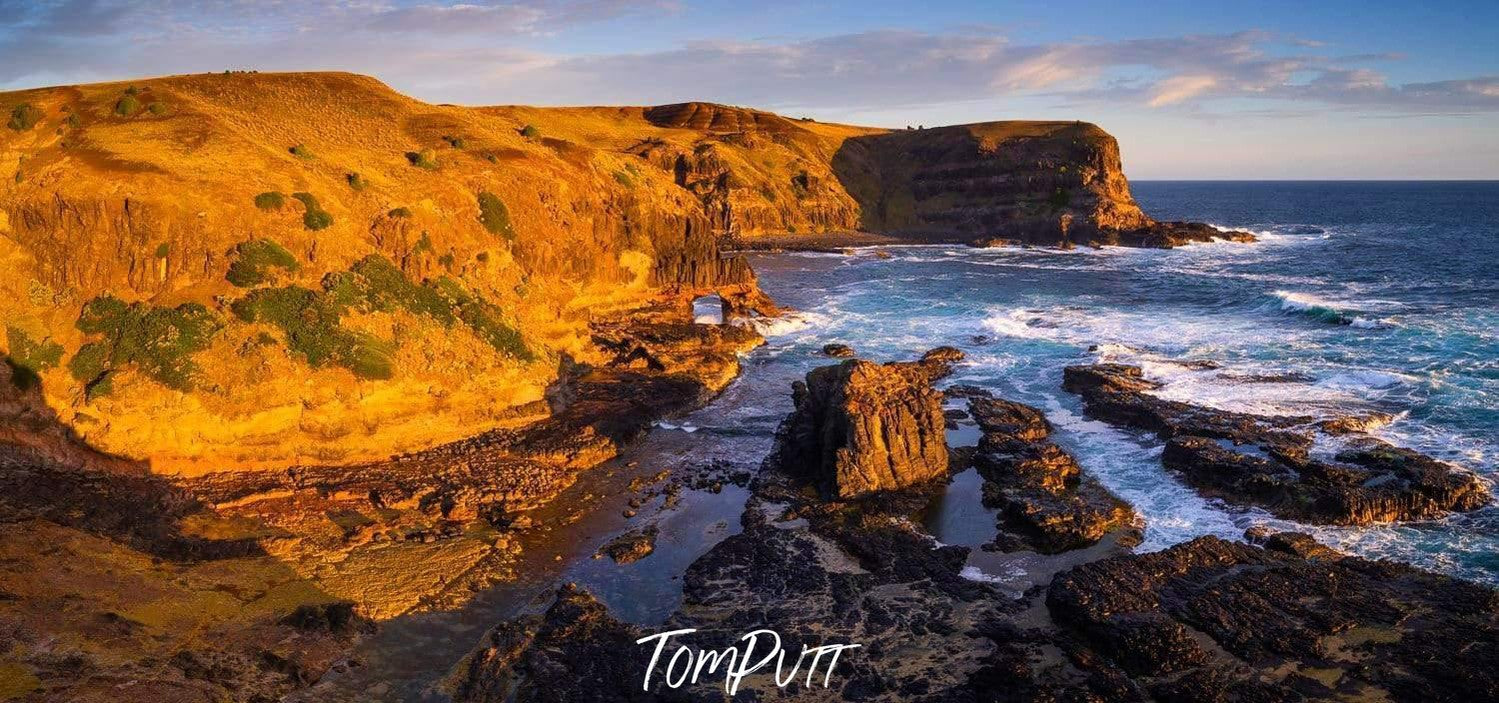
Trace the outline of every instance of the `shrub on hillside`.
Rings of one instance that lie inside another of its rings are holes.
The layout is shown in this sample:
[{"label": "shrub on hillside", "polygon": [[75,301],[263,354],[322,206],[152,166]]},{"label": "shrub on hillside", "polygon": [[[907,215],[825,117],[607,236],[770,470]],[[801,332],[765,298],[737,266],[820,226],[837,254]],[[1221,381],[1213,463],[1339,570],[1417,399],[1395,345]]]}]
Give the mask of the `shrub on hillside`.
[{"label": "shrub on hillside", "polygon": [[312,160],[316,158],[316,155],[304,144],[300,144],[300,143],[289,148],[289,152],[301,159],[306,160]]},{"label": "shrub on hillside", "polygon": [[44,118],[44,113],[38,108],[29,103],[23,102],[12,108],[7,126],[11,129],[17,131],[28,131]]},{"label": "shrub on hillside", "polygon": [[520,135],[529,139],[534,139],[540,137],[541,133],[537,127],[531,124],[526,124],[520,131]]},{"label": "shrub on hillside", "polygon": [[615,170],[612,175],[615,180],[621,185],[628,189],[634,189],[635,184],[629,175],[623,171],[619,170]]},{"label": "shrub on hillside", "polygon": [[12,383],[20,390],[27,391],[37,386],[40,382],[40,373],[46,370],[57,366],[61,359],[63,352],[61,345],[48,339],[39,342],[32,339],[25,331],[13,326],[7,326],[7,337],[8,351],[5,361],[10,366]]},{"label": "shrub on hillside", "polygon": [[418,152],[408,152],[406,156],[409,162],[416,167],[428,170],[436,170],[439,166],[435,152],[429,149],[425,149]]},{"label": "shrub on hillside", "polygon": [[86,385],[90,398],[109,391],[111,374],[129,365],[134,365],[143,375],[170,388],[184,392],[192,390],[198,370],[191,357],[208,346],[212,338],[222,327],[222,321],[201,304],[185,303],[174,308],[159,307],[144,303],[127,304],[109,294],[88,301],[75,325],[81,332],[99,337],[83,346],[70,362],[69,367],[74,378]]},{"label": "shrub on hillside", "polygon": [[126,95],[119,99],[115,105],[114,111],[116,115],[127,117],[134,115],[139,111],[140,107],[139,100],[132,94],[127,93]]},{"label": "shrub on hillside", "polygon": [[509,240],[515,240],[515,235],[509,217],[508,209],[504,203],[498,196],[486,191],[479,193],[477,197],[480,210],[480,220],[486,230],[493,234],[497,234]]},{"label": "shrub on hillside", "polygon": [[257,195],[254,199],[255,206],[262,210],[280,210],[284,205],[285,200],[283,195],[278,192],[265,192]]},{"label": "shrub on hillside", "polygon": [[466,140],[462,137],[447,135],[443,135],[442,139],[455,149],[464,149],[466,145]]},{"label": "shrub on hillside", "polygon": [[387,213],[388,217],[395,218],[405,219],[411,217],[411,211],[406,207],[403,206],[394,208]]},{"label": "shrub on hillside", "polygon": [[147,107],[147,109],[150,114],[159,116],[165,113],[167,109],[166,105],[158,101],[150,103]]},{"label": "shrub on hillside", "polygon": [[535,359],[519,332],[504,321],[501,311],[447,277],[424,283],[413,282],[387,258],[376,254],[361,259],[345,271],[331,273],[323,278],[320,291],[296,286],[259,289],[232,304],[232,310],[242,321],[270,323],[282,329],[287,346],[314,367],[335,365],[347,368],[362,378],[391,378],[394,344],[343,327],[341,320],[346,313],[403,312],[431,319],[446,327],[461,323],[498,352],[526,362]]},{"label": "shrub on hillside", "polygon": [[321,292],[297,286],[257,290],[232,304],[233,313],[244,322],[272,324],[280,328],[290,349],[301,356],[312,367],[323,367],[331,364],[347,368],[361,378],[374,379],[387,379],[391,377],[394,346],[369,334],[348,330],[341,326],[342,309],[331,297]]},{"label": "shrub on hillside", "polygon": [[226,274],[226,280],[238,287],[250,287],[264,283],[274,277],[277,269],[293,273],[300,268],[298,261],[290,252],[276,242],[266,239],[259,239],[241,243],[235,247],[236,258],[231,264]]},{"label": "shrub on hillside", "polygon": [[316,197],[306,192],[295,192],[292,197],[302,202],[305,208],[303,220],[306,228],[313,231],[318,231],[333,225],[332,215],[322,209]]},{"label": "shrub on hillside", "polygon": [[360,174],[356,172],[353,172],[346,174],[346,181],[353,190],[358,191],[363,191],[366,187],[366,183]]}]

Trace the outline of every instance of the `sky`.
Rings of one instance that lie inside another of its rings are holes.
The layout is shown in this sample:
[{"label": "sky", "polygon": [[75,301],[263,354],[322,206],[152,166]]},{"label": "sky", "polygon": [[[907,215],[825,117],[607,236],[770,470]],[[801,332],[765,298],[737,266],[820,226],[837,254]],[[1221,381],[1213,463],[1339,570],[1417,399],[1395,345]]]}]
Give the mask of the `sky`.
[{"label": "sky", "polygon": [[466,104],[654,104],[698,100],[749,106],[826,121],[897,127],[1012,119],[1073,119],[1096,122],[1119,138],[1128,177],[1150,179],[1499,179],[1499,2],[1076,2],[824,2],[648,0],[466,0],[162,0],[132,3],[115,0],[0,0],[0,90],[234,69],[270,71],[341,70],[369,74],[420,100]]}]

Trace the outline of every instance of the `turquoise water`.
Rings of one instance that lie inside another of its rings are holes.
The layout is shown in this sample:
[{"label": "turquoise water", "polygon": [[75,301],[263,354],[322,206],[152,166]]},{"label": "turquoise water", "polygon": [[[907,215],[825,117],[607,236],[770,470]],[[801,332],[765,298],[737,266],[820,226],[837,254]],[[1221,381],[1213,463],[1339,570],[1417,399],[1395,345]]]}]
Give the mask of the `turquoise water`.
[{"label": "turquoise water", "polygon": [[[1495,478],[1499,422],[1499,183],[1184,183],[1135,183],[1136,196],[1147,211],[1161,219],[1193,219],[1256,232],[1260,243],[1198,245],[1171,251],[1120,249],[1063,251],[932,246],[886,248],[889,259],[864,249],[851,256],[813,253],[763,254],[751,259],[768,293],[801,312],[766,325],[771,344],[754,354],[738,398],[691,420],[704,431],[698,440],[754,435],[756,448],[788,405],[783,390],[792,378],[826,361],[813,353],[825,342],[852,344],[865,358],[901,359],[942,343],[957,346],[970,355],[953,380],[979,384],[1045,409],[1082,464],[1139,509],[1147,520],[1145,549],[1158,549],[1204,533],[1237,538],[1247,526],[1262,523],[1307,530],[1335,546],[1363,555],[1393,558],[1491,583],[1499,583],[1499,510],[1493,508],[1430,523],[1362,528],[1307,528],[1201,498],[1161,468],[1159,440],[1083,418],[1076,398],[1060,389],[1062,366],[1106,359],[1140,364],[1172,397],[1232,409],[1301,415],[1370,408],[1398,415],[1379,435]],[[1213,370],[1180,363],[1216,361]]]}]

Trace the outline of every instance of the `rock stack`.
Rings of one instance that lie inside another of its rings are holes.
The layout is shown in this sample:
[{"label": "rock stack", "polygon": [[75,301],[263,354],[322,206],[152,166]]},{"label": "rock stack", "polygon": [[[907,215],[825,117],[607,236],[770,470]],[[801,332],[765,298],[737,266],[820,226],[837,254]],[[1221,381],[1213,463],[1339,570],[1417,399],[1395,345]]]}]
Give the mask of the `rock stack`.
[{"label": "rock stack", "polygon": [[904,488],[947,475],[948,462],[941,394],[932,388],[930,366],[906,362],[882,364],[855,359],[813,370],[792,389],[795,410],[786,422],[783,460],[791,471],[811,478],[828,498],[849,499],[879,491]]}]

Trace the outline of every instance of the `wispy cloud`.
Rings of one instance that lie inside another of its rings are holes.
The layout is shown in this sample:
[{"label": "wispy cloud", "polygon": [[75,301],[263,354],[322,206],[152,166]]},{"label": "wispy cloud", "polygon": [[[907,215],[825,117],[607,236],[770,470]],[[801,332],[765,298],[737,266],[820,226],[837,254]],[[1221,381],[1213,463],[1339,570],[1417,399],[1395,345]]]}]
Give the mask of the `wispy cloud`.
[{"label": "wispy cloud", "polygon": [[672,11],[674,4],[660,0],[525,0],[463,3],[329,0],[254,2],[247,0],[168,0],[148,6],[105,0],[66,0],[38,3],[0,0],[0,45],[0,85],[124,78],[136,75],[246,68],[269,70],[343,69],[372,73],[424,97],[475,103],[528,102],[547,104],[656,103],[696,98],[773,107],[864,110],[1009,97],[1041,97],[1068,104],[1091,103],[1197,114],[1221,104],[1257,101],[1256,114],[1295,114],[1308,109],[1351,109],[1387,115],[1499,113],[1499,76],[1470,76],[1403,84],[1394,82],[1374,67],[1403,58],[1393,54],[1333,55],[1315,38],[1247,31],[1232,34],[1044,43],[1016,42],[995,28],[974,26],[948,32],[874,31],[802,39],[698,40],[647,53],[564,54],[520,46],[546,46],[545,38],[579,25],[633,14]]}]

